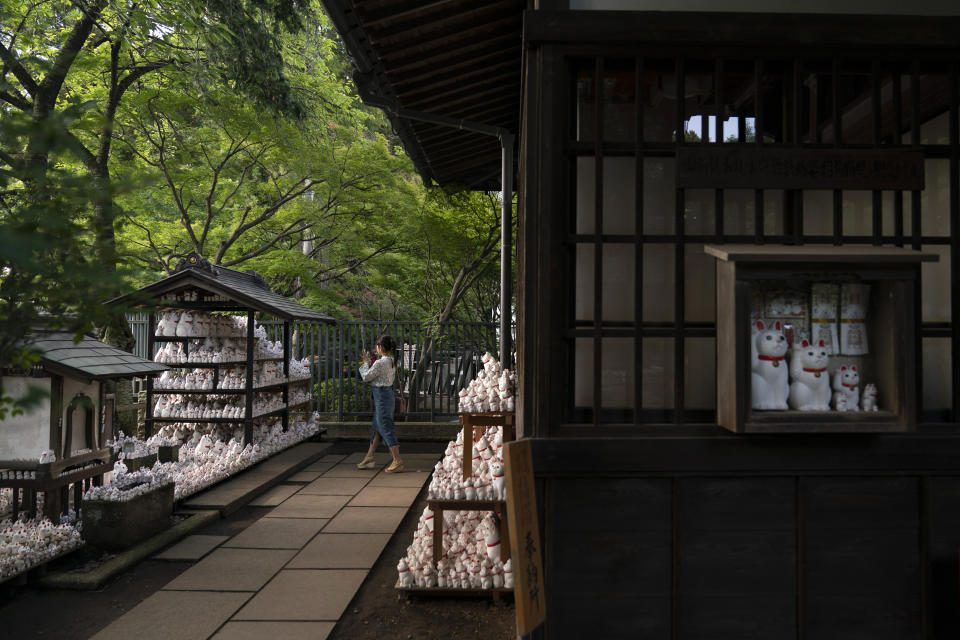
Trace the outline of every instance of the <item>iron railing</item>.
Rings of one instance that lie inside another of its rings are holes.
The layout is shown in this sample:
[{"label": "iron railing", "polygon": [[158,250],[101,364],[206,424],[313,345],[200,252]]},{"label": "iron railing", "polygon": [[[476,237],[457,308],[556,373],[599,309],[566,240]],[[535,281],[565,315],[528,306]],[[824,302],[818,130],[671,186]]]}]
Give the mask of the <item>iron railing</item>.
[{"label": "iron railing", "polygon": [[[457,414],[458,391],[468,384],[482,367],[481,357],[487,351],[497,355],[498,327],[495,323],[343,322],[334,325],[296,322],[291,324],[291,353],[297,359],[310,358],[311,386],[314,392],[313,408],[322,415],[341,421],[372,417],[372,399],[369,386],[361,382],[358,370],[363,350],[372,350],[377,337],[385,333],[390,334],[398,344],[398,370],[396,387],[407,400],[406,412],[401,416],[408,419],[434,421],[447,419]],[[146,358],[147,314],[142,312],[127,314],[136,342],[136,354]],[[281,340],[283,322],[274,320],[260,320],[271,340]]]}]

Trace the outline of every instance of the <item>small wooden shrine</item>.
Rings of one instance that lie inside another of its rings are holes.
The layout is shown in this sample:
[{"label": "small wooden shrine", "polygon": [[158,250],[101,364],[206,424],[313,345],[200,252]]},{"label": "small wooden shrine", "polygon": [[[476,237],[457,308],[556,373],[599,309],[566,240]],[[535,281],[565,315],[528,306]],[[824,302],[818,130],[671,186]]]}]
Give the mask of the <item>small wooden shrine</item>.
[{"label": "small wooden shrine", "polygon": [[68,332],[37,329],[24,342],[41,354],[40,360],[28,370],[1,369],[3,393],[17,400],[32,392],[42,392],[46,398],[20,415],[7,416],[0,424],[0,488],[13,488],[12,508],[14,517],[22,510],[28,510],[33,517],[37,513],[37,493],[45,493],[43,513],[56,522],[69,503],[69,489],[73,485],[75,505],[85,485],[101,482],[103,474],[111,469],[110,450],[105,444],[113,438],[113,398],[106,395],[103,382],[114,379],[148,375],[164,371],[168,368],[85,336],[78,341]]}]

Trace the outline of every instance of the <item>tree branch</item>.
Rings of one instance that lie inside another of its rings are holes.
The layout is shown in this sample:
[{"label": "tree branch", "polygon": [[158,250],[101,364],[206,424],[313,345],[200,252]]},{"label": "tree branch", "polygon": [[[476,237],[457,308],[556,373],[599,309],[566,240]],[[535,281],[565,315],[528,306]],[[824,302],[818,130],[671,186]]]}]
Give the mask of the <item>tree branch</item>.
[{"label": "tree branch", "polygon": [[36,97],[39,88],[35,80],[29,72],[10,51],[0,42],[0,57],[3,61],[5,66],[9,68],[24,88],[31,96]]},{"label": "tree branch", "polygon": [[32,111],[33,103],[25,98],[14,92],[1,91],[0,94],[0,99],[23,111],[28,112]]},{"label": "tree branch", "polygon": [[288,225],[285,229],[278,233],[270,240],[258,248],[230,261],[220,263],[222,255],[218,255],[216,263],[228,267],[235,265],[262,254],[266,252],[281,240],[306,230],[309,226],[304,219],[301,218]]},{"label": "tree branch", "polygon": [[103,9],[107,5],[107,0],[94,0],[83,12],[83,16],[77,21],[56,57],[50,70],[39,84],[35,98],[37,107],[45,113],[53,108],[63,83],[69,70],[100,16]]}]

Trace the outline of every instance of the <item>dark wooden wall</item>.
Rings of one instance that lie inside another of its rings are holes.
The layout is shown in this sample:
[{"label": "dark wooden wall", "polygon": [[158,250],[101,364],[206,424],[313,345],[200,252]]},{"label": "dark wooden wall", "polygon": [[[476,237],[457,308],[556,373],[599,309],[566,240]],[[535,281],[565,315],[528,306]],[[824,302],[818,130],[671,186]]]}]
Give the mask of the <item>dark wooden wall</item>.
[{"label": "dark wooden wall", "polygon": [[[960,591],[958,587],[960,536],[960,451],[960,437],[879,436],[865,443],[845,437],[768,438],[763,443],[735,438],[693,444],[682,439],[604,440],[599,447],[582,440],[536,440],[534,465],[541,483],[541,514],[544,533],[548,620],[539,638],[765,639],[907,640],[960,637]],[[618,455],[605,465],[601,457],[616,450]]]},{"label": "dark wooden wall", "polygon": [[[518,217],[518,364],[520,375],[518,429],[523,437],[533,437],[547,589],[547,620],[533,638],[619,638],[719,640],[903,640],[960,638],[960,428],[956,425],[921,425],[915,434],[878,435],[736,436],[714,426],[639,427],[620,425],[584,426],[564,423],[560,404],[568,396],[570,280],[563,257],[566,230],[561,221],[566,206],[565,119],[570,97],[569,79],[563,73],[564,45],[595,53],[598,48],[631,52],[631,42],[660,38],[654,15],[555,15],[539,21],[527,16],[520,163],[520,207]],[[927,41],[930,46],[955,46],[955,35],[916,18],[904,22],[874,17],[853,27],[833,20],[820,37],[793,18],[776,22],[778,34],[759,28],[765,48],[776,50],[784,33],[793,45],[840,42],[830,30],[838,29],[864,47]],[[732,22],[718,30],[715,16],[684,17],[672,46],[709,46],[709,40],[740,44],[743,28]]]}]

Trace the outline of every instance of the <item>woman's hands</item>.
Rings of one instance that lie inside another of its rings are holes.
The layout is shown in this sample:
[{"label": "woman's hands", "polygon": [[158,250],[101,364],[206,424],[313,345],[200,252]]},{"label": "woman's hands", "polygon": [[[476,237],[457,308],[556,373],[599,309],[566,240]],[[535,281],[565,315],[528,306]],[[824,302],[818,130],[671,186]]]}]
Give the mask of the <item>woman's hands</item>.
[{"label": "woman's hands", "polygon": [[364,364],[369,365],[371,364],[371,354],[367,350],[363,350],[361,353],[362,361],[363,359]]}]

